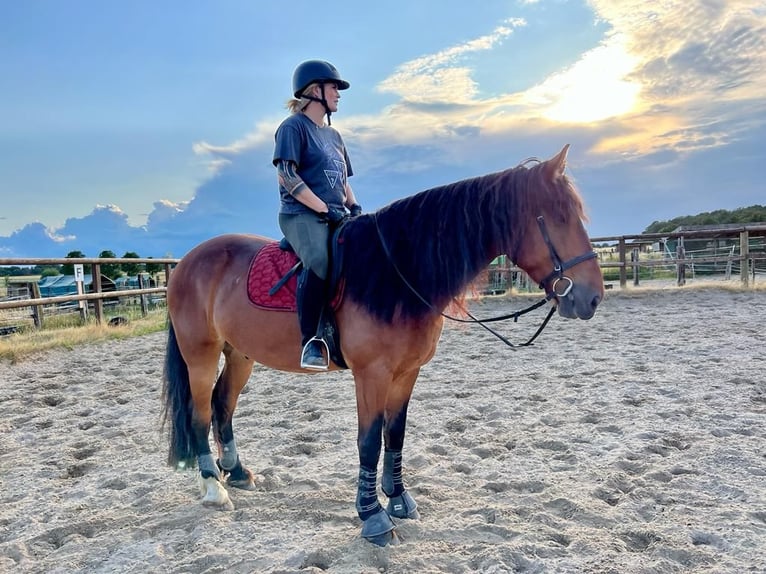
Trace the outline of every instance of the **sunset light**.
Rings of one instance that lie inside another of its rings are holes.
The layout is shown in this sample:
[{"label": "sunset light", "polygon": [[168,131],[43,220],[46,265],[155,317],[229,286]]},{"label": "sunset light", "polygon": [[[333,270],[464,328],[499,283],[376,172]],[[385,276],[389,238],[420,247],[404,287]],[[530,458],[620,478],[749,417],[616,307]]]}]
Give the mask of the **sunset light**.
[{"label": "sunset light", "polygon": [[553,121],[565,123],[591,123],[626,114],[634,110],[638,102],[641,85],[627,79],[636,66],[637,60],[626,52],[619,41],[613,41],[588,52],[575,64],[561,73],[552,76],[540,85],[527,91],[527,97],[540,108],[541,115]]}]

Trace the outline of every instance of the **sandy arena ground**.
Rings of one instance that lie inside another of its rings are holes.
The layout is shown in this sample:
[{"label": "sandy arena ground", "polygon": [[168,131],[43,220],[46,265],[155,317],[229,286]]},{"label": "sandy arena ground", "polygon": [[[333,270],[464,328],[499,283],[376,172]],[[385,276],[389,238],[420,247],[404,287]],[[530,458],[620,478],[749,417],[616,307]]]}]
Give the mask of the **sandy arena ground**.
[{"label": "sandy arena ground", "polygon": [[[354,505],[357,470],[355,403],[350,372],[315,376],[290,375],[256,367],[235,415],[241,458],[259,477],[256,492],[231,491],[234,512],[213,511],[199,504],[195,471],[177,472],[165,467],[166,441],[159,433],[160,393],[165,334],[51,352],[14,365],[0,363],[0,572],[340,573],[729,573],[766,572],[766,291],[676,289],[612,293],[589,323],[555,318],[533,348],[509,350],[479,327],[447,325],[436,357],[423,370],[413,395],[404,457],[405,481],[419,505],[421,520],[400,522],[401,545],[379,549],[361,539]],[[473,313],[486,317],[522,307],[527,300],[494,298],[472,304]],[[535,330],[539,316],[501,327],[512,340],[521,340]]]}]

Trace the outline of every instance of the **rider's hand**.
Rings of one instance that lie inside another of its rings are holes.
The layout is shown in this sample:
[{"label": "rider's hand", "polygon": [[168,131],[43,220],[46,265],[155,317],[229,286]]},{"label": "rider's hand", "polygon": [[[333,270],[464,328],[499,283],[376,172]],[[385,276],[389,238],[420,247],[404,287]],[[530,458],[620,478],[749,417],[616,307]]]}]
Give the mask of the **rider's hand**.
[{"label": "rider's hand", "polygon": [[332,206],[328,206],[328,211],[321,214],[322,218],[329,223],[334,225],[339,223],[348,216],[345,211],[341,209]]},{"label": "rider's hand", "polygon": [[355,203],[350,206],[349,205],[349,209],[351,217],[356,217],[362,214],[362,207],[358,204]]}]

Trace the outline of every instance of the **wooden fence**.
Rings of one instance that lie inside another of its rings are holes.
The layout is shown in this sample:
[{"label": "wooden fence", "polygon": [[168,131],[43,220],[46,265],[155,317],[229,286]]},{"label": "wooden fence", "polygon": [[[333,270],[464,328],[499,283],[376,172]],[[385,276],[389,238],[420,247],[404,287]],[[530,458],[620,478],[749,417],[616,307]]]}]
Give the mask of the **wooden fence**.
[{"label": "wooden fence", "polygon": [[[754,281],[761,262],[766,262],[766,250],[757,252],[751,250],[751,239],[756,238],[766,238],[766,225],[747,225],[738,227],[722,229],[596,237],[591,238],[592,245],[609,244],[616,248],[617,261],[605,261],[600,258],[599,262],[603,270],[618,268],[620,287],[626,287],[628,282],[628,271],[632,270],[634,284],[638,284],[639,270],[645,268],[675,266],[678,285],[684,285],[687,267],[705,263],[724,264],[729,270],[738,265],[741,283],[745,286]],[[172,269],[179,260],[172,258],[157,259],[149,258],[0,258],[0,265],[17,266],[80,264],[92,266],[93,292],[89,293],[51,297],[40,297],[39,292],[29,299],[0,301],[0,310],[17,308],[32,307],[36,326],[42,326],[42,306],[77,301],[93,301],[96,322],[102,322],[104,300],[108,298],[141,296],[143,307],[144,295],[165,294],[166,286],[114,291],[103,291],[101,283],[101,264],[159,264],[164,266],[166,284],[170,277]],[[739,246],[738,253],[733,249],[726,255],[689,259],[683,249],[684,241],[699,240],[719,241],[723,239],[730,239]],[[488,272],[487,279],[490,284],[500,279],[504,285],[489,285],[489,290],[493,292],[511,287],[511,277],[517,275],[519,285],[529,283],[518,268],[503,263]],[[640,246],[653,242],[665,242],[675,239],[682,248],[676,250],[674,256],[656,259],[642,258]]]},{"label": "wooden fence", "polygon": [[[620,287],[626,287],[628,279],[628,269],[632,270],[634,284],[638,284],[639,270],[643,268],[676,266],[676,281],[679,286],[685,284],[687,268],[692,265],[709,264],[721,264],[730,270],[735,265],[739,267],[741,284],[747,287],[751,281],[755,281],[757,271],[761,262],[766,262],[766,253],[751,251],[751,244],[755,238],[760,238],[762,251],[764,247],[763,239],[766,235],[766,225],[747,225],[745,226],[703,230],[601,237],[590,238],[593,244],[615,243],[618,257],[617,262],[600,261],[601,269],[618,268]],[[730,254],[706,256],[690,259],[683,244],[696,240],[719,242],[723,240],[730,240],[732,245],[738,246],[738,254],[731,250]],[[642,258],[642,252],[639,246],[654,242],[665,242],[676,240],[677,245],[672,256],[665,256],[656,259]]]},{"label": "wooden fence", "polygon": [[87,293],[48,297],[41,297],[38,289],[30,299],[19,299],[7,301],[0,301],[0,310],[28,307],[32,307],[32,316],[37,327],[42,327],[44,314],[43,307],[47,305],[56,305],[62,303],[85,301],[93,301],[94,319],[100,324],[104,319],[104,300],[115,298],[140,296],[142,309],[146,313],[146,303],[145,296],[153,294],[164,294],[166,290],[165,286],[113,291],[102,291],[101,266],[105,264],[156,264],[164,266],[165,282],[169,279],[173,266],[180,260],[168,258],[159,259],[147,258],[0,258],[0,265],[25,266],[76,264],[90,265],[92,269],[92,293]]}]

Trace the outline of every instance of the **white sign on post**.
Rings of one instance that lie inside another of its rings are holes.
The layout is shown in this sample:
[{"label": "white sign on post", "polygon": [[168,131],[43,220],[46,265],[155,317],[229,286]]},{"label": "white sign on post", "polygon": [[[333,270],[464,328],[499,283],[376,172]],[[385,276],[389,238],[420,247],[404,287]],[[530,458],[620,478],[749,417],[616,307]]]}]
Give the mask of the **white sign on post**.
[{"label": "white sign on post", "polygon": [[[80,295],[84,293],[84,269],[82,264],[74,264],[74,273],[77,290],[77,294]],[[87,313],[87,302],[84,300],[78,300],[78,306],[80,309],[83,316]]]}]

